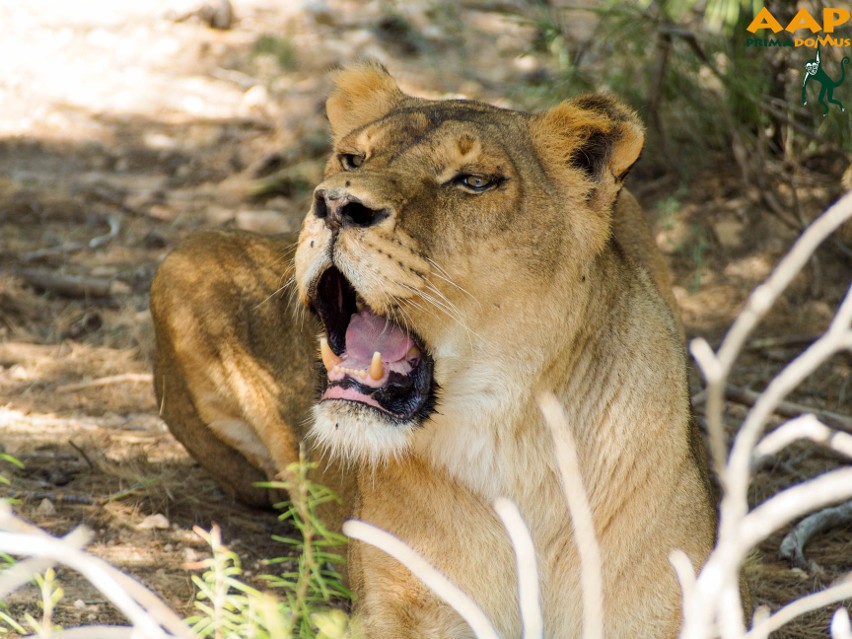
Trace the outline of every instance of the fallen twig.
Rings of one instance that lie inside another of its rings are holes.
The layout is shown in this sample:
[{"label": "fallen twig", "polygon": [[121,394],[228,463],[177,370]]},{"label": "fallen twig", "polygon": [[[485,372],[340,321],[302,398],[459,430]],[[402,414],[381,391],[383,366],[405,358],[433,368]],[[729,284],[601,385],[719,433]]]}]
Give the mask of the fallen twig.
[{"label": "fallen twig", "polygon": [[806,517],[794,527],[792,531],[787,534],[782,541],[778,552],[782,557],[791,561],[800,567],[807,567],[807,562],[804,556],[804,547],[812,537],[825,530],[850,522],[852,518],[852,501],[833,507],[824,509]]},{"label": "fallen twig", "polygon": [[116,216],[110,216],[105,220],[109,227],[108,233],[93,238],[87,242],[70,243],[48,248],[35,250],[21,255],[20,259],[24,261],[32,261],[49,257],[73,253],[88,249],[95,249],[104,246],[117,236],[121,229],[121,220]]},{"label": "fallen twig", "polygon": [[[852,416],[845,415],[789,401],[780,401],[773,411],[778,415],[791,418],[806,414],[813,414],[827,425],[845,432],[852,433]],[[738,403],[752,408],[760,397],[760,393],[731,385],[726,385],[724,391],[724,398],[730,401]],[[707,391],[703,390],[692,397],[692,407],[699,407],[707,401]]]},{"label": "fallen twig", "polygon": [[22,279],[30,286],[57,294],[64,297],[79,299],[92,298],[111,298],[129,293],[130,289],[125,283],[118,281],[114,278],[101,278],[72,275],[65,275],[42,269],[20,269],[13,271],[14,275]]},{"label": "fallen twig", "polygon": [[56,388],[54,392],[61,393],[69,393],[99,387],[130,382],[131,383],[145,383],[149,385],[153,383],[153,375],[149,373],[125,373],[93,379],[88,381],[72,383],[61,385]]},{"label": "fallen twig", "polygon": [[819,338],[821,334],[787,334],[789,335],[772,336],[752,339],[746,344],[745,349],[750,350],[762,350],[766,349],[808,346]]}]

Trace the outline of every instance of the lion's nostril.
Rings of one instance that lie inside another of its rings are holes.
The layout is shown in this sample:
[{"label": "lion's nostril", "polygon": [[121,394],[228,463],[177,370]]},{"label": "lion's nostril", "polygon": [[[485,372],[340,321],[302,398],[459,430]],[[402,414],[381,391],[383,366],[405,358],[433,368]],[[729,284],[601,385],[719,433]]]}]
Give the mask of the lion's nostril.
[{"label": "lion's nostril", "polygon": [[348,225],[352,225],[364,227],[372,226],[385,218],[388,214],[386,210],[374,210],[364,205],[356,200],[351,200],[339,209],[339,215],[344,226]]},{"label": "lion's nostril", "polygon": [[313,213],[316,217],[325,221],[326,226],[335,231],[342,227],[355,226],[365,228],[377,224],[388,217],[390,213],[388,209],[374,209],[364,204],[357,198],[352,196],[344,191],[333,189],[328,190],[320,189],[315,192],[314,200]]},{"label": "lion's nostril", "polygon": [[320,219],[325,219],[328,214],[328,207],[326,203],[325,192],[323,191],[318,191],[315,195],[313,212],[316,217]]}]

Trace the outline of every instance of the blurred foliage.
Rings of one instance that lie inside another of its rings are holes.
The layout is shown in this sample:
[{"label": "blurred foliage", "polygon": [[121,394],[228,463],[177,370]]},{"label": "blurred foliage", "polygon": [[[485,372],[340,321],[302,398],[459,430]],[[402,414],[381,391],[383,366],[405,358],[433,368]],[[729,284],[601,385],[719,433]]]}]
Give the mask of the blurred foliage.
[{"label": "blurred foliage", "polygon": [[[756,37],[745,29],[765,3],[754,0],[643,0],[633,3],[602,0],[590,8],[543,0],[527,0],[526,18],[537,30],[534,50],[551,54],[551,74],[536,78],[518,99],[538,107],[590,90],[612,90],[631,104],[648,124],[648,138],[642,169],[657,172],[675,170],[683,177],[687,167],[696,170],[719,162],[719,154],[733,155],[745,175],[769,160],[800,166],[814,156],[833,158],[831,168],[842,171],[843,158],[852,148],[852,118],[833,107],[826,118],[813,97],[806,108],[800,103],[804,62],[814,56],[814,48],[747,45],[747,39]],[[595,13],[588,36],[579,42],[568,27],[580,12]],[[839,47],[822,47],[830,75],[838,73],[843,50]],[[772,8],[775,16],[785,25],[798,9],[792,2],[789,7]],[[819,17],[825,3],[818,0],[810,11]],[[774,35],[767,31],[774,38],[790,39],[793,35],[785,32]],[[852,108],[849,90],[844,95]]]},{"label": "blurred foliage", "polygon": [[274,59],[279,68],[284,71],[297,69],[298,65],[297,49],[289,37],[265,34],[259,37],[255,42],[252,51],[253,56],[268,56]]},{"label": "blurred foliage", "polygon": [[[9,464],[18,468],[21,469],[23,468],[23,464],[15,457],[4,452],[0,452],[0,462]],[[9,479],[3,475],[0,475],[0,484],[9,485],[10,483]]]}]

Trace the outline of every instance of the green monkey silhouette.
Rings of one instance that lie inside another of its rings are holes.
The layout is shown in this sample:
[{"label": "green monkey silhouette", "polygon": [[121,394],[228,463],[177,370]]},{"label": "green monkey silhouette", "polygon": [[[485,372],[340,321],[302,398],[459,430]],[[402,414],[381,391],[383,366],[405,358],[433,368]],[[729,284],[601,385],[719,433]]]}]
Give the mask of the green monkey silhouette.
[{"label": "green monkey silhouette", "polygon": [[829,108],[825,101],[826,96],[830,103],[838,105],[841,111],[845,111],[844,105],[833,97],[834,89],[843,83],[845,79],[845,69],[844,65],[850,61],[849,57],[844,57],[841,62],[841,73],[840,78],[836,81],[831,79],[821,66],[820,50],[820,46],[818,43],[816,58],[805,63],[805,74],[802,86],[802,104],[807,105],[806,85],[809,79],[812,78],[821,84],[818,100],[824,109],[823,116],[828,114]]}]

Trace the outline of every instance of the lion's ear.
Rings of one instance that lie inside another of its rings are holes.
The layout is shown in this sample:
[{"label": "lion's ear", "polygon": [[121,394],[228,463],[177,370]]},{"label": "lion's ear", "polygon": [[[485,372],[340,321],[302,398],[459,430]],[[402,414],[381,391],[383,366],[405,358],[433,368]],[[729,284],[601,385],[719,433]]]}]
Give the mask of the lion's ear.
[{"label": "lion's ear", "polygon": [[326,103],[326,110],[334,137],[339,139],[355,129],[380,118],[389,112],[406,97],[386,69],[377,61],[367,60],[332,73],[332,79],[335,86]]},{"label": "lion's ear", "polygon": [[546,158],[581,169],[595,180],[610,178],[620,183],[638,158],[644,143],[644,130],[636,114],[608,94],[586,94],[563,102],[552,109],[534,117],[532,131],[534,141]]}]

